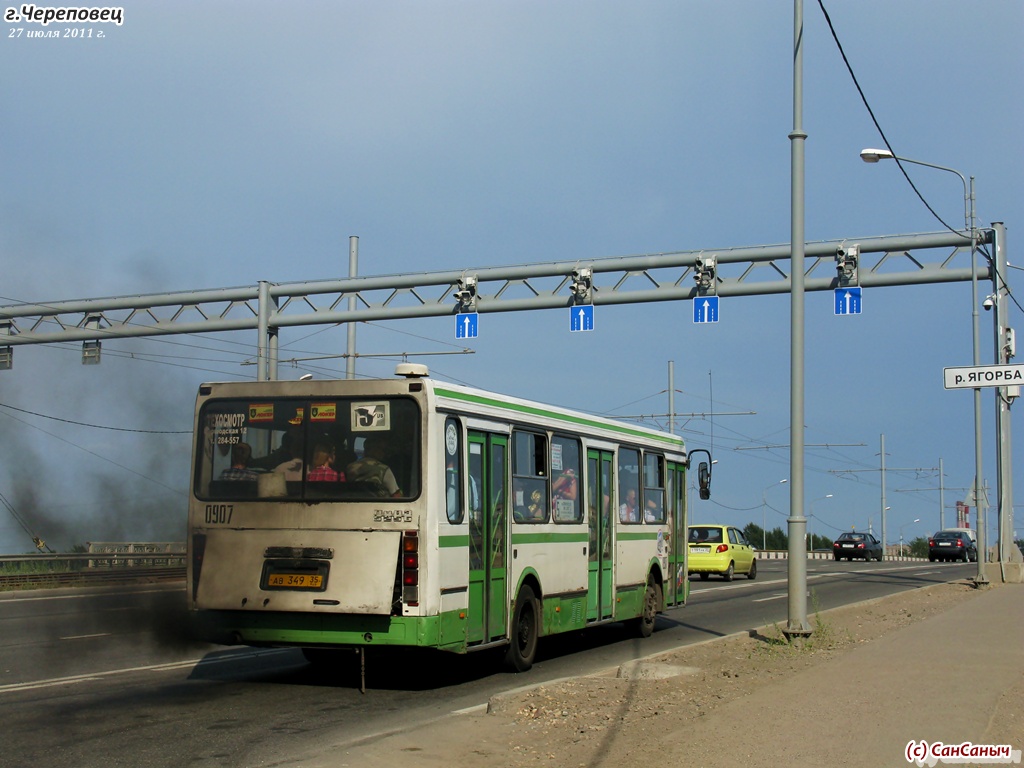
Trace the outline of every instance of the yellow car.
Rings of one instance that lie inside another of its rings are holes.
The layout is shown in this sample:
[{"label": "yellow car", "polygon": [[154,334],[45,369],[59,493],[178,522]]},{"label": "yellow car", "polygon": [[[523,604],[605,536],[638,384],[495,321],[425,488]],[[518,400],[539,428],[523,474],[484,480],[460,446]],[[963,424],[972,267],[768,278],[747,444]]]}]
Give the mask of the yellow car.
[{"label": "yellow car", "polygon": [[702,580],[707,580],[712,573],[721,575],[727,581],[731,581],[736,573],[744,574],[751,580],[756,578],[757,563],[753,547],[748,543],[740,529],[724,525],[696,525],[688,527],[688,574],[698,574]]}]

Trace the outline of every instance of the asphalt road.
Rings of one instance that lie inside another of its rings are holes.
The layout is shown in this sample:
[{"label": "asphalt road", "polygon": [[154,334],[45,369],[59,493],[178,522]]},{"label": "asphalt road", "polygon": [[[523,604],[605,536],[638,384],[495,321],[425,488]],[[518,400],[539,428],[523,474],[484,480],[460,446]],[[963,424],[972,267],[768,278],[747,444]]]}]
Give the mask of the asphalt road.
[{"label": "asphalt road", "polygon": [[[520,676],[500,671],[500,654],[477,654],[464,657],[409,653],[367,654],[367,693],[360,693],[357,655],[342,652],[336,671],[309,666],[296,650],[257,650],[191,645],[188,641],[183,587],[174,585],[78,591],[43,591],[0,594],[0,716],[4,725],[3,766],[149,766],[153,767],[299,765],[303,754],[316,754],[335,744],[361,740],[483,703],[494,693],[562,677],[589,673],[657,652],[775,622],[785,624],[788,609],[786,560],[760,561],[758,579],[693,581],[689,604],[660,616],[655,635],[643,641],[616,624],[542,641],[534,669]],[[853,563],[819,560],[808,562],[808,613],[904,590],[973,576],[978,566],[949,563]]]}]

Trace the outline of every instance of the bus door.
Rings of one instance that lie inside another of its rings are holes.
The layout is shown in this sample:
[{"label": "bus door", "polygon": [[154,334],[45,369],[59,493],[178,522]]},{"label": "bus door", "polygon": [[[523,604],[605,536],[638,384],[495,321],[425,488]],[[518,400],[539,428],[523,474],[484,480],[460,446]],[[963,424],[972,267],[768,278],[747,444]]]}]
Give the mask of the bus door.
[{"label": "bus door", "polygon": [[507,436],[470,431],[468,438],[468,468],[469,482],[468,495],[470,552],[469,575],[469,616],[468,643],[490,642],[504,637],[506,633],[507,534],[506,495],[507,460]]},{"label": "bus door", "polygon": [[669,541],[669,567],[666,576],[666,605],[681,604],[686,601],[688,589],[688,580],[686,559],[687,543],[686,473],[682,465],[670,463],[668,471],[668,490],[670,516],[668,522],[671,526]]},{"label": "bus door", "polygon": [[614,457],[611,451],[587,450],[587,495],[589,536],[588,563],[588,595],[587,622],[613,618],[614,600],[612,530],[612,501],[615,497],[614,480]]}]

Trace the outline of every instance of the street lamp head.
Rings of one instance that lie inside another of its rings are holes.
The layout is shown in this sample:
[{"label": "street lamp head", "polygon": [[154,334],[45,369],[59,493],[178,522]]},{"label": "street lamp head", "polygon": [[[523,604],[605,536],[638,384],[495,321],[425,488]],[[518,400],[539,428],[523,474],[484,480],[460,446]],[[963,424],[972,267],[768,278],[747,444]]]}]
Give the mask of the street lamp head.
[{"label": "street lamp head", "polygon": [[860,156],[863,161],[867,163],[876,163],[882,159],[893,159],[894,157],[893,153],[886,149],[865,148],[860,152]]},{"label": "street lamp head", "polygon": [[788,482],[788,478],[786,479],[782,479],[780,482],[780,484],[784,484]]}]

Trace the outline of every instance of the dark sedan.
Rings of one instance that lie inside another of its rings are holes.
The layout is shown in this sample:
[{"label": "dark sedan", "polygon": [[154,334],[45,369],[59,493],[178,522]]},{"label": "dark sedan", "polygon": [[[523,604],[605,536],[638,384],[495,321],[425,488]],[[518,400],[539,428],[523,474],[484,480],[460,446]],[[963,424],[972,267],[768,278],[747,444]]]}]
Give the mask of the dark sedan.
[{"label": "dark sedan", "polygon": [[969,536],[953,531],[939,531],[929,538],[929,560],[933,562],[937,560],[959,560],[965,562],[977,561],[977,551],[975,543]]},{"label": "dark sedan", "polygon": [[883,549],[881,543],[871,533],[845,532],[834,541],[833,548],[833,556],[836,561],[846,558],[851,561],[856,558],[867,561],[874,560],[883,561]]}]

